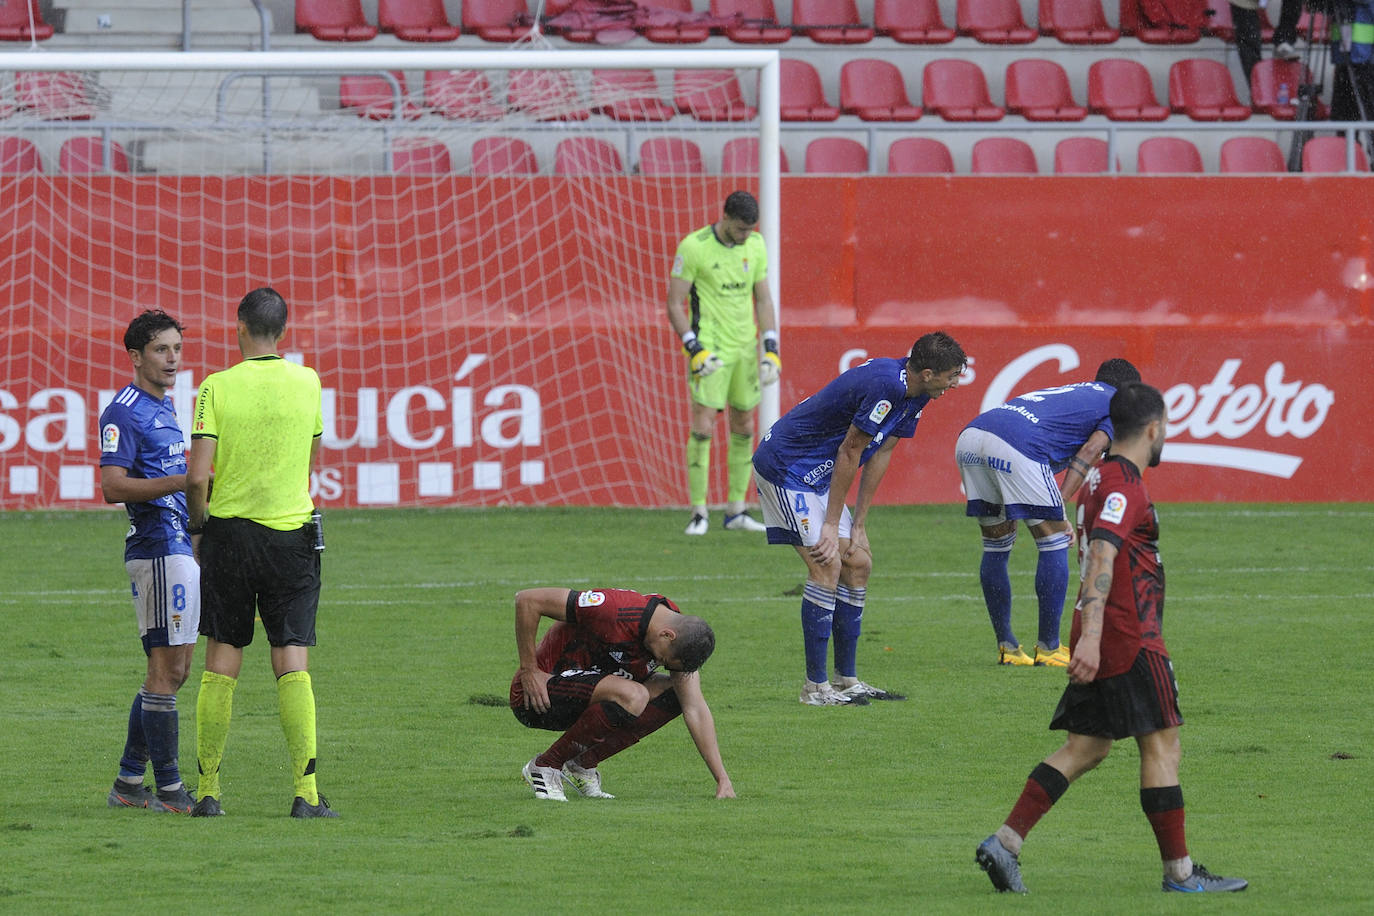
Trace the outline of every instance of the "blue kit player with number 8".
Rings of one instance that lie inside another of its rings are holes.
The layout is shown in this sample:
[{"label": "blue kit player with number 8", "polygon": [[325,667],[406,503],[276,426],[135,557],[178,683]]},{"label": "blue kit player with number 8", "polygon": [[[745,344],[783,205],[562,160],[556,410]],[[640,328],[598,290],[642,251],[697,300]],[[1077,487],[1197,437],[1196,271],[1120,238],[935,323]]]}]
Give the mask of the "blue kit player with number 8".
[{"label": "blue kit player with number 8", "polygon": [[[146,310],[131,322],[122,339],[135,369],[135,381],[121,389],[100,415],[100,480],[106,503],[124,503],[130,523],[125,542],[125,565],[131,579],[133,600],[147,662],[146,678],[130,706],[126,743],[117,777],[107,799],[110,806],[142,808],[187,814],[194,803],[182,783],[178,767],[179,731],[176,694],[187,677],[199,629],[200,573],[187,531],[185,440],[166,390],[174,386],[182,349],[182,326],[161,310]],[[156,792],[144,785],[145,771],[151,759]]]},{"label": "blue kit player with number 8", "polygon": [[[1060,625],[1069,579],[1068,551],[1073,539],[1064,508],[1111,443],[1113,431],[1108,409],[1114,392],[1124,384],[1140,381],[1140,372],[1126,359],[1116,358],[1102,362],[1094,380],[1026,393],[981,414],[966,426],[957,440],[956,457],[967,499],[966,515],[979,519],[983,544],[980,578],[988,611],[998,642],[999,665],[1067,667],[1070,651],[1059,642]],[[1039,632],[1034,658],[1022,649],[1011,628],[1011,590],[1008,565],[1018,520],[1024,520],[1035,539],[1039,552],[1035,582],[1039,609]],[[1055,475],[1066,470],[1062,481],[1056,486]]]}]

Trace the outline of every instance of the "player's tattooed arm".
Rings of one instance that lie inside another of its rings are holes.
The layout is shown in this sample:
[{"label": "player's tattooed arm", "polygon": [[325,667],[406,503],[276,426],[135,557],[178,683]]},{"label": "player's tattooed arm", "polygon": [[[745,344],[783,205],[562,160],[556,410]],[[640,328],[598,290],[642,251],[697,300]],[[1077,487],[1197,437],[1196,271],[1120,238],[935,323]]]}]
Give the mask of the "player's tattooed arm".
[{"label": "player's tattooed arm", "polygon": [[1094,539],[1089,542],[1086,558],[1084,582],[1077,604],[1077,610],[1080,633],[1078,641],[1075,645],[1068,672],[1071,679],[1077,683],[1088,683],[1095,679],[1100,663],[1100,646],[1104,623],[1105,603],[1110,593],[1113,579],[1112,570],[1118,550],[1116,546],[1102,539]]},{"label": "player's tattooed arm", "polygon": [[1064,501],[1070,500],[1081,486],[1110,443],[1110,439],[1105,432],[1096,429],[1075,455],[1070,458],[1066,472],[1061,485],[1061,495]]}]

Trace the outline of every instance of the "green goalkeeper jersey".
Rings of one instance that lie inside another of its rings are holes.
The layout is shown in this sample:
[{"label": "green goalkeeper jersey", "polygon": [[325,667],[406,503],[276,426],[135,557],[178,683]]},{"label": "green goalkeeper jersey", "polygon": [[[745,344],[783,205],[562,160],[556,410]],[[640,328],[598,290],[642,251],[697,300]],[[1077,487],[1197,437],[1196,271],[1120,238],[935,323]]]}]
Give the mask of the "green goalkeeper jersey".
[{"label": "green goalkeeper jersey", "polygon": [[684,238],[678,246],[670,277],[690,281],[689,312],[691,327],[705,348],[725,352],[755,346],[757,338],[754,304],[754,286],[767,278],[767,256],[763,237],[757,232],[751,233],[745,243],[731,247],[720,242],[710,224]]}]

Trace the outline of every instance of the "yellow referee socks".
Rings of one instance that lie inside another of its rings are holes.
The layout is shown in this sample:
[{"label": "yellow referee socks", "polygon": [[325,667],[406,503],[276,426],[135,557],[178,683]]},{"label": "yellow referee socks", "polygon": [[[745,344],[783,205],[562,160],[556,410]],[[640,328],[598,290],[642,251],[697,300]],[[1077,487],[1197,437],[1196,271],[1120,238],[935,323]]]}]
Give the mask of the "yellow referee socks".
[{"label": "yellow referee socks", "polygon": [[203,674],[196,707],[197,713],[196,736],[197,760],[200,776],[197,788],[197,799],[211,796],[220,799],[220,768],[232,716],[233,694],[237,679],[206,670]]},{"label": "yellow referee socks", "polygon": [[320,804],[315,775],[316,761],[316,707],[310,675],[307,671],[291,671],[277,679],[280,721],[287,743],[292,767],[295,795],[303,798],[311,806]]}]

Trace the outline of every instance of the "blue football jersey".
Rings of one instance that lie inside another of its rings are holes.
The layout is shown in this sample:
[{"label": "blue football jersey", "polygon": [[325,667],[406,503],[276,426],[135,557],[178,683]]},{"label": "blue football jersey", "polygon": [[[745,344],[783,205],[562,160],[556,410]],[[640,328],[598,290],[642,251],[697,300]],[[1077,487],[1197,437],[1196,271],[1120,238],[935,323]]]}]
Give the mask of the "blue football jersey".
[{"label": "blue football jersey", "polygon": [[[149,479],[187,473],[185,442],[170,398],[156,399],[135,385],[128,385],[120,391],[100,416],[100,466],[113,465],[126,468],[130,477]],[[148,559],[177,554],[192,555],[192,550],[186,530],[188,518],[184,490],[147,502],[125,503],[131,526],[126,537],[125,559]]]},{"label": "blue football jersey", "polygon": [[904,359],[874,358],[846,371],[810,397],[800,402],[779,419],[764,436],[753,458],[757,475],[779,487],[823,493],[828,492],[836,455],[851,425],[874,437],[861,456],[861,464],[866,462],[889,437],[909,438],[914,434],[922,410],[931,398],[927,395],[907,398],[907,376]]},{"label": "blue football jersey", "polygon": [[1062,470],[1095,430],[1101,429],[1111,438],[1114,432],[1109,417],[1109,403],[1116,389],[1110,385],[1094,381],[1049,388],[1024,394],[979,415],[967,427],[990,432],[1030,458],[1050,466],[1056,472]]}]

